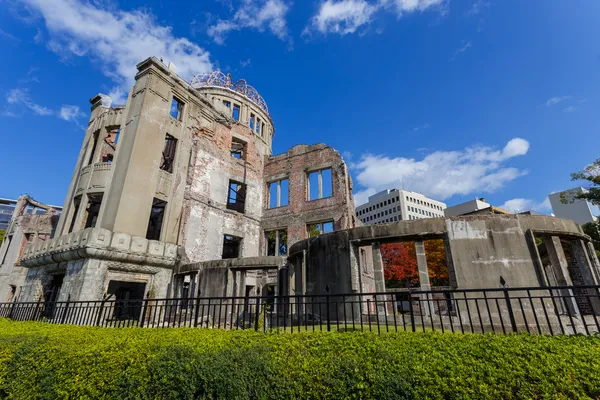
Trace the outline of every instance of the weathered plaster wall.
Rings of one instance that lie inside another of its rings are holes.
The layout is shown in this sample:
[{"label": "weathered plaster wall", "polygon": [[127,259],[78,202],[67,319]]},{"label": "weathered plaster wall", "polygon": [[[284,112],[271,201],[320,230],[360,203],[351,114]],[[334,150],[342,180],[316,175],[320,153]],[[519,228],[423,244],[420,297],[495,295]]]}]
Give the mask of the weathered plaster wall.
[{"label": "weathered plaster wall", "polygon": [[[265,151],[264,143],[251,132],[248,127],[235,121],[231,125],[217,124],[213,131],[205,130],[197,133],[192,156],[194,160],[187,177],[188,183],[185,194],[183,241],[185,257],[181,262],[195,262],[221,258],[224,234],[242,237],[242,248],[240,256],[249,257],[258,255],[263,198],[263,167]],[[230,180],[246,184],[246,197],[243,213],[227,208]],[[230,155],[232,138],[246,143],[244,159],[238,159]]]}]

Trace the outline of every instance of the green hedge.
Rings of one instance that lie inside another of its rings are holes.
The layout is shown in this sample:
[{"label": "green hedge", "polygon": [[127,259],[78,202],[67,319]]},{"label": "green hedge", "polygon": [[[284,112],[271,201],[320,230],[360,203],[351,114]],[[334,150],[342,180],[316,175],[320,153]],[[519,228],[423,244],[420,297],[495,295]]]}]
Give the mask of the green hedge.
[{"label": "green hedge", "polygon": [[224,331],[204,329],[112,329],[57,326],[38,323],[22,323],[0,320],[0,397],[20,399],[104,398],[131,399],[184,399],[201,398],[234,399],[307,399],[318,398],[341,399],[467,399],[598,398],[600,394],[600,339],[580,336],[549,337],[521,335],[471,335],[432,333],[373,334],[369,333],[332,333],[263,334],[250,331]]}]

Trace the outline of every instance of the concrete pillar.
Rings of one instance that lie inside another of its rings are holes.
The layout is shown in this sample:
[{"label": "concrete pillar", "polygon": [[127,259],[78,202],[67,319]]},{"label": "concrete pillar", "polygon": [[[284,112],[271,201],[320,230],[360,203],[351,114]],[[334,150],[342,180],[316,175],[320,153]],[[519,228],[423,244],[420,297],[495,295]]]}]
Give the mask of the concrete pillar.
[{"label": "concrete pillar", "polygon": [[375,286],[376,292],[385,292],[385,282],[384,277],[383,264],[381,252],[381,246],[379,242],[372,243],[373,261],[374,276]]},{"label": "concrete pillar", "polygon": [[[586,245],[582,239],[573,240],[571,246],[576,263],[583,280],[583,285],[597,285],[598,281],[594,273],[594,266],[586,251]],[[586,300],[588,300],[593,311],[596,315],[600,313],[600,299],[597,289],[585,289],[584,292],[587,295]]]},{"label": "concrete pillar", "polygon": [[537,245],[535,240],[535,236],[532,230],[530,228],[526,233],[525,237],[526,237],[527,244],[530,250],[538,281],[541,286],[548,286],[549,284],[546,276]]},{"label": "concrete pillar", "polygon": [[[431,290],[425,250],[424,243],[423,241],[415,241],[416,256],[417,260],[417,264],[419,275],[420,290],[425,291]],[[420,294],[421,302],[421,308],[423,315],[427,316],[429,313],[430,304],[428,304],[428,298],[427,294]]]},{"label": "concrete pillar", "polygon": [[596,285],[599,284],[593,271],[593,265],[586,251],[586,246],[581,238],[576,240],[572,241],[572,247],[573,253],[583,279],[584,285]]},{"label": "concrete pillar", "polygon": [[600,262],[597,255],[594,247],[592,243],[590,242],[586,242],[586,244],[588,252],[592,267],[593,272],[596,278],[596,282],[600,282]]},{"label": "concrete pillar", "polygon": [[[551,264],[555,274],[558,286],[572,286],[572,281],[568,269],[568,265],[561,242],[559,237],[555,236],[543,238],[544,240]],[[560,295],[565,297],[561,298],[571,316],[574,316],[579,314],[575,299],[572,290],[568,289],[560,289]]]},{"label": "concrete pillar", "polygon": [[[372,243],[373,260],[374,278],[375,284],[375,288],[377,293],[381,292],[385,292],[385,284],[383,266],[383,262],[381,252],[381,246],[379,242]],[[385,302],[380,302],[382,303],[378,303],[377,312],[379,314],[385,314]],[[382,301],[387,300],[383,295],[379,300]]]}]

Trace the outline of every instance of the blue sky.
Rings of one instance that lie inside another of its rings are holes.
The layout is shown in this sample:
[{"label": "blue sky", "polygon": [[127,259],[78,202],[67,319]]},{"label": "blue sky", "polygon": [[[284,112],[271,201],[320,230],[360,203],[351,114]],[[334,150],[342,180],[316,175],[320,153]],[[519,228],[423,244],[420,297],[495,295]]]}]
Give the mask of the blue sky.
[{"label": "blue sky", "polygon": [[227,0],[184,2],[45,0],[0,0],[0,48],[5,55],[0,82],[0,113],[3,167],[0,171],[0,197],[16,197],[23,192],[50,204],[62,204],[73,172],[89,110],[88,99],[100,92],[109,94],[120,103],[132,83],[136,63],[153,54],[175,63],[184,78],[218,68],[255,86],[267,102],[276,128],[274,153],[283,152],[295,144],[325,142],[343,153],[351,169],[357,203],[379,190],[395,187],[422,192],[450,205],[482,196],[494,205],[548,212],[546,194],[575,186],[568,175],[599,157],[600,29],[600,2],[595,0],[339,0]]}]

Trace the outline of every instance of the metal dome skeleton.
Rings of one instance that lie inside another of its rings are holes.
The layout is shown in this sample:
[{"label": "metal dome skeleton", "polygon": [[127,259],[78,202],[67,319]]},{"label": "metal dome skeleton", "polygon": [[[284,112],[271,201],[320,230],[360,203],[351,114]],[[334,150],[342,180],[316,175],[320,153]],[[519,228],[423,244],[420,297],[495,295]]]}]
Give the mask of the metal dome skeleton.
[{"label": "metal dome skeleton", "polygon": [[270,116],[267,105],[265,101],[255,88],[250,85],[243,79],[241,79],[234,83],[230,74],[225,75],[224,73],[218,70],[212,71],[214,72],[199,74],[194,76],[189,84],[193,87],[197,89],[205,87],[220,87],[229,89],[244,95],[256,104]]}]

